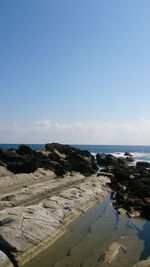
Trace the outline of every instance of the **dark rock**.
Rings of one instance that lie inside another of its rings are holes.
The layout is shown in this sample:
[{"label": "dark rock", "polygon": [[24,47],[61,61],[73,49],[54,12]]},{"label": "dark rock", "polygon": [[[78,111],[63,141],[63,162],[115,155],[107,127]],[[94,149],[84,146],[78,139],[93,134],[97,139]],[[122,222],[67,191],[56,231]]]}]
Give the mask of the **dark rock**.
[{"label": "dark rock", "polygon": [[125,151],[124,156],[132,157],[132,154],[130,152],[126,152]]},{"label": "dark rock", "polygon": [[2,154],[4,152],[2,148],[0,148],[0,154]]},{"label": "dark rock", "polygon": [[73,147],[69,145],[64,145],[57,143],[51,143],[49,144],[45,144],[45,150],[49,151],[50,152],[55,153],[53,152],[57,153],[57,151],[63,155],[63,154],[66,155],[72,155],[70,154],[75,155],[73,154],[84,156],[90,157],[89,156],[94,158],[90,153],[89,151],[85,150],[81,150],[77,148]]},{"label": "dark rock", "polygon": [[136,164],[137,167],[146,168],[150,168],[150,162],[138,161]]},{"label": "dark rock", "polygon": [[79,149],[72,147],[68,145],[64,145],[52,143],[52,144],[45,144],[46,151],[36,151],[32,149],[26,145],[22,145],[17,149],[6,151],[0,154],[0,166],[7,166],[8,170],[14,173],[29,173],[34,172],[38,168],[42,168],[51,170],[57,174],[57,175],[61,176],[68,172],[76,171],[82,174],[87,175],[93,174],[98,169],[96,164],[95,159],[87,150],[83,151]]},{"label": "dark rock", "polygon": [[93,173],[98,169],[94,158],[90,153],[89,151],[85,150],[81,150],[68,145],[62,145],[57,143],[54,143],[50,144],[46,144],[45,147],[46,151],[50,152],[49,154],[49,158],[53,161],[59,162],[61,168],[57,168],[56,172],[59,173],[70,171],[77,171],[85,175],[89,175]]},{"label": "dark rock", "polygon": [[18,153],[23,155],[26,154],[32,154],[32,150],[29,146],[25,145],[21,144],[23,145],[20,145],[18,149]]},{"label": "dark rock", "polygon": [[110,154],[104,154],[106,153],[99,154],[99,152],[96,156],[97,162],[99,166],[114,166],[120,164],[127,165],[132,162],[135,160],[131,157],[123,158],[125,157],[116,157]]},{"label": "dark rock", "polygon": [[10,148],[6,151],[8,152],[12,151],[15,152],[17,150],[14,148]]},{"label": "dark rock", "polygon": [[136,166],[119,165],[114,167],[111,171],[114,175],[115,176],[111,178],[111,186],[115,194],[116,203],[114,204],[116,208],[123,208],[129,212],[130,214],[132,210],[134,210],[140,212],[145,218],[150,210],[149,208],[150,206],[150,170],[144,169],[145,168],[140,168]]},{"label": "dark rock", "polygon": [[8,170],[12,172],[17,174],[18,173],[31,173],[35,171],[36,169],[37,171],[37,164],[36,166],[35,162],[31,161],[24,161],[26,162],[22,162],[18,164],[19,163],[11,163],[7,165]]},{"label": "dark rock", "polygon": [[131,162],[131,163],[134,162],[134,158],[132,156],[128,156],[126,159],[126,161]]},{"label": "dark rock", "polygon": [[97,154],[97,158],[102,166],[106,166],[100,171],[110,173],[110,177],[111,183],[110,185],[112,189],[112,198],[116,200],[113,203],[114,207],[120,210],[123,209],[127,211],[130,215],[134,216],[138,214],[146,218],[150,218],[150,162],[137,162],[136,167],[128,163],[133,163],[134,159],[128,155],[127,158],[119,158],[115,159],[105,154]]},{"label": "dark rock", "polygon": [[102,154],[98,153],[96,156],[96,159],[99,166],[105,166],[112,165],[116,164],[117,160],[117,158],[110,154],[100,153]]},{"label": "dark rock", "polygon": [[18,153],[14,150],[10,151],[7,151],[0,155],[0,160],[7,165],[9,163],[18,162],[22,162],[23,160],[23,159],[22,155],[16,154]]},{"label": "dark rock", "polygon": [[126,158],[120,157],[117,159],[118,163],[123,164],[127,164],[128,160],[127,162]]}]

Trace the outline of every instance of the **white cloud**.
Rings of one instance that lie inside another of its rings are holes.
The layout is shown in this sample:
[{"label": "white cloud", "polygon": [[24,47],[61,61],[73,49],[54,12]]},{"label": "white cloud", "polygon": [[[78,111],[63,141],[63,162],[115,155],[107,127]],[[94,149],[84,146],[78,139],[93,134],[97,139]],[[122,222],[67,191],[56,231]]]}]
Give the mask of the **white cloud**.
[{"label": "white cloud", "polygon": [[51,122],[47,119],[42,119],[36,122],[37,127],[40,127],[38,128],[43,127],[47,127],[45,128],[49,127],[50,123]]},{"label": "white cloud", "polygon": [[82,122],[68,123],[53,123],[46,119],[41,119],[35,123],[31,126],[25,127],[21,126],[16,123],[4,124],[0,124],[0,143],[38,143],[55,142],[75,144],[129,144],[150,145],[150,120],[142,119],[136,122],[132,123],[108,123],[92,122],[86,123]]}]

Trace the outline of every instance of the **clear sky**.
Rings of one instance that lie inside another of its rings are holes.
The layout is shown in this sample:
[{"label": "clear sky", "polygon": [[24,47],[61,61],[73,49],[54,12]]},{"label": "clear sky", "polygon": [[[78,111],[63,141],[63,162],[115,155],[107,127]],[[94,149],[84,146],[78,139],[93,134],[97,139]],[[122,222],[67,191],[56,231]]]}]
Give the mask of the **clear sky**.
[{"label": "clear sky", "polygon": [[42,143],[49,142],[101,144],[143,144],[150,145],[150,0],[127,0],[123,1],[117,0],[43,0],[0,0],[0,107],[0,143]]}]

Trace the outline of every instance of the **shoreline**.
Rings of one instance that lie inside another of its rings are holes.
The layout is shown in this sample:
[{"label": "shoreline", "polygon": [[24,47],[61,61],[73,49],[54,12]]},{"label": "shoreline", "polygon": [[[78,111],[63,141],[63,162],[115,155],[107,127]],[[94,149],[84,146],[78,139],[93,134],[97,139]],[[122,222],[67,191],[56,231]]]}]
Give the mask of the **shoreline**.
[{"label": "shoreline", "polygon": [[[53,236],[52,236],[40,243],[38,247],[32,249],[18,258],[18,262],[22,264],[18,266],[24,266],[24,264],[28,262],[33,258],[42,252],[49,247],[54,244],[54,242],[58,240],[63,234],[65,234],[67,226],[73,221],[78,218],[81,214],[85,212],[89,209],[93,207],[95,204],[100,203],[105,196],[107,196],[107,193],[103,198],[98,201],[92,201],[92,203],[88,204],[84,207],[82,207],[82,210],[77,210],[73,213],[75,214],[70,215],[64,223],[66,225],[60,226],[60,228],[55,232],[54,232]],[[8,266],[5,267],[9,267],[9,264]],[[109,195],[109,192],[108,193]]]},{"label": "shoreline", "polygon": [[[148,178],[150,175],[150,164],[147,162],[138,162],[133,166],[134,159],[130,153],[126,152],[126,157],[116,157],[110,154],[97,154],[96,159],[87,151],[82,151],[69,146],[54,143],[45,145],[45,150],[41,151],[34,151],[29,147],[22,145],[16,150],[12,150],[5,152],[1,152],[0,171],[0,188],[1,188],[0,201],[0,267],[12,267],[12,262],[14,267],[20,267],[50,246],[65,233],[68,224],[77,218],[80,214],[85,212],[97,203],[101,203],[102,199],[110,192],[115,200],[114,204],[119,213],[123,214],[127,213],[131,217],[137,217],[142,215],[142,209],[149,210],[149,204],[147,196],[149,197],[148,185]],[[146,203],[142,201],[138,194],[140,192]],[[141,192],[141,187],[146,189]],[[132,187],[136,188],[133,193]]]},{"label": "shoreline", "polygon": [[[60,188],[59,192],[57,191],[53,196],[44,199],[37,204],[26,206],[20,206],[4,208],[4,209],[0,211],[1,222],[3,222],[0,231],[2,238],[6,240],[10,247],[16,247],[16,252],[12,254],[17,262],[16,266],[22,266],[31,259],[51,245],[61,236],[65,233],[67,225],[78,217],[82,213],[101,201],[110,191],[110,189],[107,184],[110,180],[106,177],[84,177],[82,174],[74,173],[66,178],[57,178],[56,181],[57,187],[59,187],[59,182],[64,184]],[[2,266],[9,267],[13,265],[10,261]],[[67,188],[67,183],[71,184]],[[51,182],[54,181],[52,178]]]}]

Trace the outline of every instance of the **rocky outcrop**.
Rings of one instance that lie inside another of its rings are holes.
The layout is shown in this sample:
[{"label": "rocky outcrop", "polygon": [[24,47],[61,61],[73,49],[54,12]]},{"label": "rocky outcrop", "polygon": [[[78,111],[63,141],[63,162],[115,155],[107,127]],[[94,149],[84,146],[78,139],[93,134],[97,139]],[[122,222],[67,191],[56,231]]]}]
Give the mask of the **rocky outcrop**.
[{"label": "rocky outcrop", "polygon": [[0,155],[0,159],[1,165],[7,166],[7,169],[11,172],[16,173],[14,174],[21,173],[31,173],[35,172],[39,168],[41,168],[55,172],[58,176],[62,176],[67,172],[76,171],[82,174],[87,175],[93,174],[97,170],[97,166],[94,158],[87,150],[83,151],[79,149],[72,147],[68,145],[63,145],[55,143],[45,145],[45,150],[37,151],[33,150],[26,145],[22,145],[17,149],[11,149],[5,152],[1,151]]},{"label": "rocky outcrop", "polygon": [[45,170],[41,168],[37,169],[34,173],[26,174],[27,173],[21,174],[15,174],[11,173],[4,168],[2,172],[3,175],[0,176],[0,188],[1,194],[3,193],[12,192],[15,190],[25,188],[25,186],[30,186],[28,185],[34,184],[34,185],[38,182],[43,181],[46,179],[50,180],[55,177],[56,177],[55,173],[49,170]]},{"label": "rocky outcrop", "polygon": [[132,154],[130,152],[126,152],[125,151],[124,156],[132,157]]},{"label": "rocky outcrop", "polygon": [[6,165],[8,170],[16,174],[19,173],[32,173],[38,169],[39,168],[51,169],[51,164],[47,156],[42,154],[42,152],[34,151],[33,151],[29,153],[23,153],[21,148],[19,147],[18,149],[14,150],[9,150],[0,154],[0,160]]},{"label": "rocky outcrop", "polygon": [[[47,175],[49,172],[49,176],[42,176],[36,177],[36,179],[33,178],[36,176],[32,176],[33,180],[31,179],[31,175],[23,175],[24,178],[28,176],[29,179],[25,182],[24,179],[18,179],[18,183],[13,183],[13,179],[11,180],[7,180],[7,182],[12,181],[11,187],[12,189],[11,191],[6,185],[2,187],[0,198],[0,210],[1,210],[7,207],[13,207],[21,205],[30,205],[31,203],[35,203],[42,199],[46,199],[49,195],[53,195],[56,193],[60,192],[62,188],[67,188],[76,184],[80,183],[86,179],[85,176],[81,175],[82,174],[76,173],[66,174],[63,178],[59,178],[54,175],[54,173],[50,173],[50,171],[46,171]],[[20,182],[24,182],[24,186]],[[28,182],[28,185],[27,182],[28,181],[30,181],[30,183]],[[19,174],[16,176],[20,176]],[[4,183],[1,184],[4,185]]]},{"label": "rocky outcrop", "polygon": [[57,166],[57,172],[58,174],[62,174],[62,172],[70,171],[77,171],[85,175],[94,173],[98,169],[94,158],[90,153],[89,151],[85,150],[84,151],[77,148],[72,147],[68,145],[62,145],[55,143],[51,143],[53,144],[46,144],[45,147],[46,151],[50,152],[49,153],[48,155],[50,159],[55,161],[59,163],[59,166]]},{"label": "rocky outcrop", "polygon": [[96,159],[99,166],[106,166],[113,165],[117,163],[117,158],[110,154],[100,153],[102,154],[98,153],[96,156]]},{"label": "rocky outcrop", "polygon": [[122,165],[116,165],[112,167],[107,167],[102,171],[109,172],[115,176],[110,175],[111,181],[111,186],[113,190],[112,197],[117,201],[113,204],[117,209],[121,210],[122,208],[128,212],[131,217],[136,216],[134,217],[141,215],[148,218],[148,217],[150,213],[150,169],[146,167],[136,164],[136,166]]},{"label": "rocky outcrop", "polygon": [[150,162],[140,161],[139,160],[136,164],[137,167],[146,168],[150,168]]},{"label": "rocky outcrop", "polygon": [[[79,177],[83,179],[78,179],[78,183],[66,188],[66,184],[64,184],[60,192],[55,192],[54,196],[50,196],[34,205],[13,207],[6,208],[0,211],[0,221],[1,225],[0,230],[0,250],[3,250],[5,254],[9,257],[16,267],[21,266],[27,261],[53,243],[59,236],[63,234],[66,229],[66,225],[77,216],[95,203],[100,201],[108,192],[108,188],[106,184],[109,180],[105,177],[101,178],[95,177],[91,177],[84,179],[86,177]],[[72,180],[68,178],[58,180],[57,186],[65,179]]]},{"label": "rocky outcrop", "polygon": [[115,166],[119,164],[120,165],[128,165],[128,164],[133,162],[134,160],[131,156],[123,157],[116,157],[111,154],[99,153],[96,156],[97,164],[100,166]]}]

